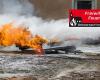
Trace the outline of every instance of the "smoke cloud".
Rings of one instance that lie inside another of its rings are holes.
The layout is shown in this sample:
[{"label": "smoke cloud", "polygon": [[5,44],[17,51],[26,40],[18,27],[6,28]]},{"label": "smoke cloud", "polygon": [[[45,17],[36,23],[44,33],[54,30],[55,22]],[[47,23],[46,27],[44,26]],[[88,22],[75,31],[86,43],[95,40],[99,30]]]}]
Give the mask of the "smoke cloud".
[{"label": "smoke cloud", "polygon": [[27,1],[29,0],[8,0],[10,1],[6,0],[0,0],[0,14],[4,14],[9,15],[7,14],[12,15],[26,15],[24,16],[28,15],[26,16],[31,15],[33,14],[33,10],[34,10],[32,5],[30,5],[32,4]]},{"label": "smoke cloud", "polygon": [[[73,27],[74,28],[70,27],[69,26],[68,19],[66,18],[67,19],[52,20],[54,19],[50,20],[44,20],[40,17],[35,16],[35,10],[33,8],[35,7],[27,0],[9,0],[9,3],[8,0],[0,0],[0,25],[2,26],[3,24],[11,22],[15,24],[13,25],[24,25],[29,28],[29,30],[34,34],[32,35],[39,34],[49,39],[56,38],[57,38],[62,41],[64,41],[71,37],[77,38],[77,39],[82,41],[83,40],[87,38],[91,38],[94,39],[98,37],[99,37],[100,32],[100,28],[98,27],[94,28],[96,27],[90,27],[86,28],[82,27],[78,28],[77,26],[77,28]],[[71,43],[72,43],[72,41],[68,41]],[[80,41],[76,42],[79,43],[79,42]]]}]

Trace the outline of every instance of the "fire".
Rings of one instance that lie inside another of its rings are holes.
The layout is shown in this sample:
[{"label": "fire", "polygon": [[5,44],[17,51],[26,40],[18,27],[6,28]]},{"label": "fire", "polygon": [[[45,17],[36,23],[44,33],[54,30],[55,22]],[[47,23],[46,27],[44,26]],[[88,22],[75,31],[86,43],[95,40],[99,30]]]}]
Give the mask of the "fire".
[{"label": "fire", "polygon": [[37,35],[33,36],[30,31],[26,28],[22,26],[16,27],[11,23],[7,24],[6,24],[1,27],[0,28],[0,45],[3,46],[9,46],[16,45],[17,47],[24,48],[24,47],[31,48],[37,53],[43,53],[43,47],[42,49],[43,44],[48,43],[48,40],[44,38],[41,36]]},{"label": "fire", "polygon": [[48,43],[48,40],[47,40],[42,37],[38,35],[36,35],[29,41],[28,46],[29,46],[35,50],[35,51],[39,53],[44,52],[43,47],[42,49],[42,45],[45,43]]}]

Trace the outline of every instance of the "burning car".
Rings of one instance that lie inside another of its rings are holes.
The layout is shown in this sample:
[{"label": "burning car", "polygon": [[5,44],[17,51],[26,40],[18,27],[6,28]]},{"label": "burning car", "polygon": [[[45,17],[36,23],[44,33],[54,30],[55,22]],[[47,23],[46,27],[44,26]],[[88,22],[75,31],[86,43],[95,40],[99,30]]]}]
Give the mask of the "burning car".
[{"label": "burning car", "polygon": [[[1,27],[0,30],[0,45],[2,46],[6,46],[4,47],[9,46],[10,46],[14,45],[20,49],[22,51],[26,49],[32,48],[35,53],[40,54],[47,53],[45,54],[55,53],[59,53],[59,51],[64,51],[66,53],[71,52],[75,53],[76,51],[76,50],[75,46],[54,46],[57,44],[61,44],[62,42],[57,39],[53,39],[49,41],[49,40],[39,35],[35,35],[33,36],[30,31],[26,28],[22,26],[16,27],[12,26],[14,25],[10,23],[11,24],[6,24]],[[51,47],[47,49],[43,49],[43,45],[46,44],[50,46]]]}]

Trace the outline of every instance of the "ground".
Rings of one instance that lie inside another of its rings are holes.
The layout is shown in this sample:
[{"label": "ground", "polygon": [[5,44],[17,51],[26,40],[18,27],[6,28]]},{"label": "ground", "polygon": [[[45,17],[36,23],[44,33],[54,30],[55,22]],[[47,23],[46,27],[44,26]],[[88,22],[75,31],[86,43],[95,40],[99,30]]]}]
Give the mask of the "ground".
[{"label": "ground", "polygon": [[62,54],[56,55],[58,54],[43,55],[41,56],[29,54],[14,54],[9,52],[8,54],[1,53],[0,56],[0,80],[100,80],[100,56],[99,54],[95,55],[83,55],[83,53],[79,55],[80,54],[73,55],[75,54]]}]

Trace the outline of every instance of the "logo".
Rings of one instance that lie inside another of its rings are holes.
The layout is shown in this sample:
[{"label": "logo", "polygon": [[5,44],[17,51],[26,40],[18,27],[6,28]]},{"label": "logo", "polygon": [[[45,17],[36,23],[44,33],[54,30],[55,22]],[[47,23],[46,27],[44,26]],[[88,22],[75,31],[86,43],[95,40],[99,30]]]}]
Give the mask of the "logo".
[{"label": "logo", "polygon": [[72,27],[100,27],[100,10],[70,10],[69,13],[69,26]]}]

